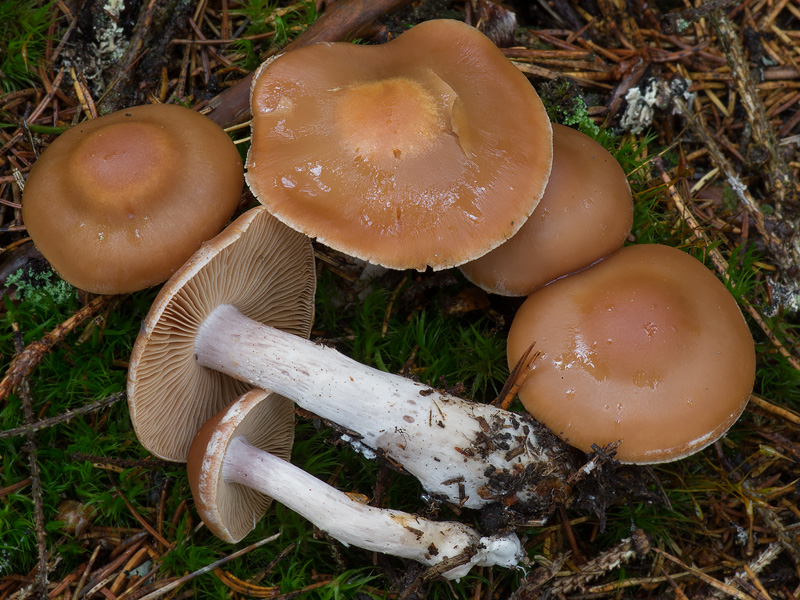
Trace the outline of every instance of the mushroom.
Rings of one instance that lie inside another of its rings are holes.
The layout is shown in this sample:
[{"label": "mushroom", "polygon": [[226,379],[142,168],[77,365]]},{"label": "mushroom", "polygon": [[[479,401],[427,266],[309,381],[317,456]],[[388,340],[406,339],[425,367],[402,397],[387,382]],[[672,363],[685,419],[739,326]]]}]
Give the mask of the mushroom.
[{"label": "mushroom", "polygon": [[562,439],[584,451],[597,444],[621,441],[616,457],[626,463],[657,463],[679,459],[702,449],[720,438],[742,413],[754,384],[755,354],[752,337],[736,302],[722,283],[696,259],[677,249],[660,245],[639,245],[622,248],[589,268],[556,281],[534,292],[521,306],[512,324],[508,339],[508,364],[515,364],[534,340],[540,355],[518,393],[528,411]]},{"label": "mushroom", "polygon": [[288,456],[278,456],[273,449],[280,449],[287,453],[292,435],[291,404],[276,394],[256,389],[246,393],[203,425],[192,443],[187,466],[190,484],[200,516],[213,533],[226,541],[236,543],[250,532],[273,498],[306,518],[334,538],[347,545],[410,559],[432,566],[447,560],[463,557],[463,563],[445,572],[444,576],[451,579],[465,576],[473,565],[515,567],[523,556],[519,539],[513,533],[481,537],[473,528],[457,522],[437,522],[396,510],[376,508],[360,503],[288,462]]},{"label": "mushroom", "polygon": [[[187,457],[188,480],[198,512],[206,525],[215,536],[230,543],[237,543],[247,535],[268,510],[274,496],[267,492],[262,493],[247,484],[237,485],[229,481],[230,471],[223,471],[223,459],[234,437],[239,436],[250,444],[280,461],[290,460],[294,436],[294,406],[291,401],[277,394],[257,389],[246,392],[210,418],[201,426],[191,444]],[[236,473],[248,477],[253,473],[240,468]]]},{"label": "mushroom", "polygon": [[632,197],[625,173],[615,158],[598,143],[579,131],[553,123],[553,167],[544,195],[532,215],[513,237],[485,255],[459,267],[466,278],[488,292],[510,296],[526,296],[535,289],[557,278],[584,268],[621,247],[630,231],[633,217]]},{"label": "mushroom", "polygon": [[217,234],[229,220],[239,202],[243,181],[243,166],[237,149],[224,131],[206,117],[179,105],[151,105],[132,107],[76,125],[59,136],[32,166],[23,195],[22,216],[29,234],[56,271],[71,284],[86,291],[103,294],[127,293],[163,282],[207,240]]},{"label": "mushroom", "polygon": [[261,67],[252,84],[252,143],[247,160],[246,180],[259,201],[282,221],[331,247],[370,262],[395,269],[445,269],[478,257],[512,236],[536,207],[549,176],[552,158],[551,127],[541,101],[528,81],[483,34],[462,22],[448,20],[422,22],[385,45],[362,46],[345,43],[314,44],[281,55]]},{"label": "mushroom", "polygon": [[[269,246],[275,243],[281,252],[306,254],[306,248],[287,248],[281,234],[263,232],[291,231],[260,207],[258,216],[234,223],[235,234],[227,230],[208,243],[163,287],[145,321],[135,345],[129,367],[128,396],[133,424],[142,443],[159,457],[186,460],[187,440],[212,413],[206,408],[184,415],[197,398],[212,397],[209,391],[195,387],[196,382],[211,381],[224,391],[241,390],[241,385],[273,390],[317,415],[357,434],[361,447],[383,452],[419,479],[427,491],[468,507],[478,507],[502,498],[516,497],[521,502],[530,502],[531,511],[550,505],[553,493],[567,493],[564,482],[573,465],[562,444],[530,418],[442,393],[422,384],[359,364],[330,348],[323,347],[284,330],[279,320],[296,308],[278,308],[277,326],[268,326],[268,309],[254,321],[247,313],[263,303],[257,294],[251,299],[246,292],[254,279],[268,278],[264,290],[286,287],[296,267],[280,266],[254,275],[250,265],[267,265],[264,256],[276,251]],[[298,292],[282,294],[290,302]],[[216,411],[226,403],[215,399]]]},{"label": "mushroom", "polygon": [[155,300],[132,353],[129,369],[128,396],[131,417],[138,439],[149,451],[163,459],[185,462],[192,439],[202,424],[252,386],[197,365],[194,356],[194,338],[209,313],[219,304],[235,306],[242,315],[299,336],[308,337],[313,322],[316,281],[313,251],[309,239],[278,222],[261,206],[243,214],[218,235],[203,245],[164,285]]}]

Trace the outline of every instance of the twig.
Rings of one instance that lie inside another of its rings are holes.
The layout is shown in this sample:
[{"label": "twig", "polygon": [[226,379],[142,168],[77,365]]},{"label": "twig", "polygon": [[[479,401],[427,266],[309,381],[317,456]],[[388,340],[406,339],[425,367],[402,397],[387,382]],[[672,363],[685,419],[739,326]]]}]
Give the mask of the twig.
[{"label": "twig", "polygon": [[800,415],[793,411],[777,406],[766,400],[755,395],[751,395],[749,401],[751,403],[762,410],[796,425],[800,425]]},{"label": "twig", "polygon": [[116,296],[98,296],[46,335],[40,340],[34,342],[27,346],[23,351],[16,355],[9,366],[5,376],[0,383],[0,403],[4,400],[11,392],[19,386],[20,382],[36,368],[44,356],[69,333],[89,317],[113,300]]},{"label": "twig", "polygon": [[124,493],[117,489],[118,496],[123,502],[129,511],[134,517],[152,537],[153,537],[161,544],[169,548],[173,547],[175,545],[167,540],[161,535],[158,532],[150,523],[141,516],[132,504],[127,498]]},{"label": "twig", "polygon": [[[703,244],[704,249],[718,272],[725,282],[729,280],[728,266],[727,262],[718,249],[714,247],[704,230],[689,209],[686,203],[675,187],[669,175],[666,171],[660,157],[656,157],[651,161],[658,171],[667,188],[668,193],[682,219],[686,222],[695,238]],[[800,362],[786,349],[758,311],[751,304],[747,304],[743,306],[782,356],[796,369],[800,370]]]},{"label": "twig", "polygon": [[475,549],[466,549],[460,553],[445,559],[433,566],[427,569],[413,580],[403,591],[399,596],[397,600],[406,600],[413,597],[419,588],[425,583],[433,580],[450,570],[459,566],[469,563],[475,554]]},{"label": "twig", "polygon": [[541,355],[540,351],[533,352],[536,341],[534,340],[520,358],[511,371],[503,387],[496,398],[492,401],[491,405],[499,406],[505,410],[508,409],[517,393],[533,370],[532,365]]},{"label": "twig", "polygon": [[[287,51],[317,42],[336,41],[358,36],[359,31],[372,24],[383,15],[394,11],[411,2],[411,0],[340,0],[326,9],[326,11],[285,49]],[[250,112],[249,101],[250,85],[254,74],[251,73],[232,87],[210,100],[205,111],[212,120],[224,128],[248,119]]]},{"label": "twig", "polygon": [[[30,476],[32,484],[32,493],[34,506],[35,526],[39,561],[36,577],[39,598],[47,599],[48,578],[46,536],[44,526],[44,514],[42,489],[40,473],[37,456],[38,454],[34,432],[28,431],[26,435],[27,439],[26,447],[29,459]],[[19,382],[17,386],[22,403],[25,424],[33,423],[34,419],[31,394],[27,380],[23,377]],[[19,325],[15,321],[12,325],[17,356],[25,350]]]},{"label": "twig", "polygon": [[723,593],[738,599],[739,600],[756,600],[754,597],[743,592],[708,575],[698,568],[689,566],[676,557],[659,548],[653,547],[652,551],[662,556],[668,560],[678,565],[685,570],[690,572],[696,577]]},{"label": "twig", "polygon": [[582,565],[578,573],[562,578],[554,579],[548,591],[556,597],[562,594],[566,595],[575,591],[585,591],[586,586],[593,580],[635,559],[644,557],[650,550],[650,545],[646,535],[642,530],[636,530],[631,537],[623,539],[613,547]]},{"label": "twig", "polygon": [[255,549],[276,540],[280,537],[280,532],[237,551],[210,564],[175,580],[162,587],[137,599],[140,600],[153,600],[162,596],[203,574],[212,571],[218,567]]},{"label": "twig", "polygon": [[12,429],[0,431],[0,440],[38,431],[63,423],[70,421],[74,417],[100,410],[117,402],[126,398],[126,392],[118,392],[107,397],[75,409],[72,409],[53,417],[28,424]]},{"label": "twig", "polygon": [[534,569],[522,580],[519,587],[510,595],[509,600],[530,600],[540,598],[543,594],[545,584],[553,580],[569,556],[568,553],[563,553],[554,559],[550,560],[545,559],[545,564]]},{"label": "twig", "polygon": [[119,567],[123,566],[129,559],[146,541],[146,537],[142,536],[133,543],[122,553],[116,557],[108,564],[98,569],[91,577],[88,584],[81,588],[77,596],[79,598],[88,598],[104,587],[107,582],[114,578]]},{"label": "twig", "polygon": [[[710,12],[709,17],[732,72],[733,79],[749,121],[752,138],[757,147],[748,152],[748,157],[757,164],[766,166],[767,184],[767,196],[773,198],[776,211],[779,215],[796,210],[797,189],[793,187],[789,171],[778,148],[778,142],[761,100],[757,93],[756,82],[751,71],[742,46],[740,34],[725,11],[717,9]],[[794,206],[785,206],[789,202]],[[762,152],[765,156],[757,157]]]},{"label": "twig", "polygon": [[777,541],[789,555],[797,568],[800,568],[800,546],[793,536],[788,532],[786,527],[781,521],[773,509],[767,506],[760,506],[757,504],[755,508],[757,512],[777,538]]},{"label": "twig", "polygon": [[[677,113],[684,117],[709,153],[713,164],[718,168],[753,220],[757,230],[773,259],[785,278],[789,278],[800,258],[800,238],[797,234],[800,228],[797,223],[789,219],[767,219],[728,159],[723,153],[717,140],[709,133],[707,125],[702,113],[694,111],[680,98],[673,94],[672,101]],[[792,276],[790,281],[784,282],[793,290],[800,292],[800,284]]]}]

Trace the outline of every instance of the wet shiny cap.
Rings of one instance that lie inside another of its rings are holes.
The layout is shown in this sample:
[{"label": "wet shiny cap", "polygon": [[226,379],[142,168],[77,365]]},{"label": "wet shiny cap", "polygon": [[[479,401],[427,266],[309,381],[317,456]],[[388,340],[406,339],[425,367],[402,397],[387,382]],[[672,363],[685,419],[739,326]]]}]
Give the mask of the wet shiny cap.
[{"label": "wet shiny cap", "polygon": [[621,440],[616,458],[627,463],[656,463],[679,459],[700,450],[720,438],[742,413],[752,390],[755,373],[755,355],[753,339],[738,306],[723,284],[699,261],[679,250],[658,244],[624,247],[591,267],[540,288],[528,297],[515,316],[508,338],[508,363],[514,366],[533,341],[540,354],[518,395],[529,412],[565,441],[587,452],[593,444],[603,445]]},{"label": "wet shiny cap", "polygon": [[416,26],[385,45],[369,46],[340,43],[319,43],[283,54],[260,68],[251,89],[252,143],[247,161],[246,180],[259,201],[284,223],[342,252],[389,268],[438,269],[456,266],[484,254],[514,234],[537,206],[550,172],[552,157],[551,127],[542,103],[530,83],[483,34],[462,22],[435,19]]},{"label": "wet shiny cap", "polygon": [[62,278],[77,287],[100,295],[132,292],[165,281],[206,240],[217,234],[229,220],[239,202],[243,183],[243,168],[239,152],[225,132],[205,116],[178,105],[153,104],[133,107],[78,124],[60,135],[34,164],[24,188],[22,215],[26,227],[38,248]]},{"label": "wet shiny cap", "polygon": [[485,255],[460,267],[466,278],[488,292],[509,296],[524,296],[548,282],[584,268],[621,247],[630,231],[633,217],[633,202],[626,175],[615,158],[598,143],[579,131],[553,123],[553,167],[544,195],[531,216],[513,237]]}]

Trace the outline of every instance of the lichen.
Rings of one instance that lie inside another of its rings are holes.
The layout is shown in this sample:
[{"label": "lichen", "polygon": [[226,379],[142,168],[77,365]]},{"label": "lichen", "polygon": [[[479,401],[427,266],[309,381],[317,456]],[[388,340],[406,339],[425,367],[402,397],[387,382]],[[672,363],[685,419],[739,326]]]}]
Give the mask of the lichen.
[{"label": "lichen", "polygon": [[75,297],[77,289],[72,286],[49,270],[37,272],[32,269],[20,269],[6,278],[6,286],[16,288],[17,298],[21,301],[29,301],[38,302],[50,297],[57,306],[67,306]]}]

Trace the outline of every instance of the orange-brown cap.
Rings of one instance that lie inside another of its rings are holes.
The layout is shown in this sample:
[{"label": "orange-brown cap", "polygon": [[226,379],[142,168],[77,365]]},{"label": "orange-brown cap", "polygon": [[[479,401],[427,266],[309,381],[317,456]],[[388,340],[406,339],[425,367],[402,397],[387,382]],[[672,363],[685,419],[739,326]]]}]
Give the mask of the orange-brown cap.
[{"label": "orange-brown cap", "polygon": [[558,280],[532,293],[520,308],[512,324],[508,340],[508,364],[515,364],[533,341],[541,355],[518,393],[529,412],[565,441],[587,452],[591,445],[622,441],[616,457],[627,463],[654,463],[674,460],[700,450],[723,435],[743,411],[754,384],[755,354],[751,334],[735,301],[722,283],[699,261],[677,249],[659,245],[640,245],[623,248],[583,271]]},{"label": "orange-brown cap", "polygon": [[127,390],[130,415],[138,438],[144,447],[155,455],[168,460],[185,461],[193,437],[203,423],[250,387],[219,372],[196,365],[194,354],[194,337],[208,315],[220,304],[230,304],[251,319],[303,337],[309,337],[314,313],[315,272],[313,252],[308,238],[277,221],[263,206],[245,213],[193,255],[162,288],[144,322],[130,359]]},{"label": "orange-brown cap", "polygon": [[94,293],[109,294],[130,292],[163,282],[208,239],[217,234],[233,214],[240,198],[243,181],[243,167],[238,151],[224,131],[206,117],[184,107],[173,105],[144,105],[125,109],[72,127],[57,138],[34,164],[24,188],[22,215],[29,234],[56,271],[74,286]]},{"label": "orange-brown cap", "polygon": [[188,479],[198,512],[208,528],[216,536],[230,543],[236,543],[248,534],[270,506],[272,499],[257,490],[235,483],[226,483],[222,477],[223,463],[229,443],[235,436],[244,436],[250,444],[284,460],[289,460],[294,437],[294,407],[291,401],[275,393],[254,389],[244,394],[224,409],[209,419],[199,430],[190,447],[187,464]]},{"label": "orange-brown cap", "polygon": [[512,238],[485,255],[460,267],[466,278],[488,292],[511,296],[525,296],[537,288],[557,278],[584,268],[621,247],[630,231],[633,217],[632,197],[625,173],[615,158],[598,143],[579,131],[561,125],[553,124],[553,167],[544,195],[532,215]]},{"label": "orange-brown cap", "polygon": [[552,162],[551,127],[544,108],[529,82],[482,33],[463,23],[446,19],[421,23],[384,46],[360,46],[346,43],[316,44],[289,52],[264,65],[254,80],[251,99],[252,144],[247,161],[246,179],[257,198],[285,223],[334,248],[370,262],[397,269],[456,266],[484,254],[514,234],[535,208],[544,190]]}]

